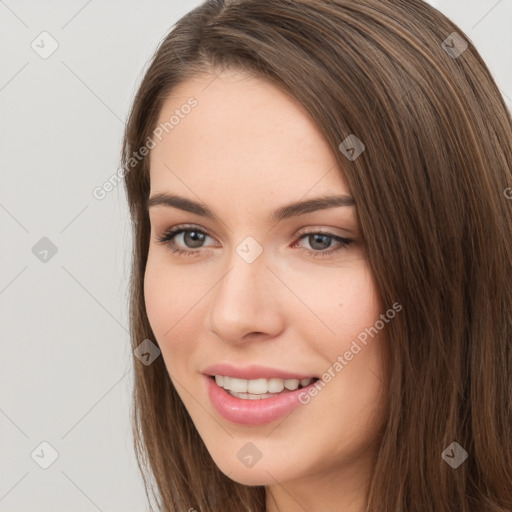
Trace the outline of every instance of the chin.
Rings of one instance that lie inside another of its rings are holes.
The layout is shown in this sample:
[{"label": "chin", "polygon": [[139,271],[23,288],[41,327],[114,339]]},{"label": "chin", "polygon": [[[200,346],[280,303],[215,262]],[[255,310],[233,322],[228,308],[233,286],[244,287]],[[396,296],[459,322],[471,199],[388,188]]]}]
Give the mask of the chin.
[{"label": "chin", "polygon": [[276,481],[283,481],[283,479],[278,477],[272,470],[271,466],[269,470],[261,466],[260,468],[258,463],[253,468],[235,467],[232,463],[224,465],[218,465],[219,469],[229,478],[234,481],[241,484],[251,486],[264,486],[276,484]]},{"label": "chin", "polygon": [[219,453],[218,456],[212,455],[214,462],[221,472],[233,481],[250,486],[262,486],[273,485],[277,482],[282,482],[293,479],[299,478],[301,475],[297,473],[298,465],[296,461],[286,461],[263,457],[251,466],[247,466],[236,457],[232,458],[225,454],[229,452],[224,451],[223,453]]},{"label": "chin", "polygon": [[268,474],[258,471],[253,468],[242,469],[238,468],[234,471],[231,467],[232,471],[229,473],[223,472],[227,477],[236,482],[244,485],[253,486],[265,486],[270,485],[276,483]]}]

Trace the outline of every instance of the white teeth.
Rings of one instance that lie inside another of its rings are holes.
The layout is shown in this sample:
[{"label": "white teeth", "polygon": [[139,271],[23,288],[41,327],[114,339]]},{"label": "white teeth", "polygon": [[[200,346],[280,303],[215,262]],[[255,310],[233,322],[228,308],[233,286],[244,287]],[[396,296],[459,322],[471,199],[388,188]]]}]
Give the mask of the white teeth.
[{"label": "white teeth", "polygon": [[241,394],[240,398],[254,399],[259,398],[263,398],[263,396],[254,396],[257,395],[264,395],[281,393],[285,388],[289,391],[293,391],[299,388],[308,386],[313,380],[312,378],[302,379],[284,379],[276,378],[264,379],[266,378],[247,380],[226,376],[216,375],[215,380],[218,385],[231,392],[232,395],[236,395]]},{"label": "white teeth", "polygon": [[267,389],[268,387],[268,392],[273,393],[280,393],[284,388],[284,382],[282,379],[276,378],[272,378],[268,380],[268,382]]},{"label": "white teeth", "polygon": [[240,393],[246,393],[248,390],[248,381],[244,379],[232,378],[233,377],[229,378],[229,389],[235,392]]},{"label": "white teeth", "polygon": [[298,389],[300,381],[297,379],[286,379],[284,382],[284,386],[289,390],[293,390],[291,391]]},{"label": "white teeth", "polygon": [[[267,379],[256,379],[254,380],[246,380],[247,386],[247,392],[253,394],[262,394],[267,392],[268,391],[267,384],[268,386]],[[236,391],[236,390],[231,389],[231,390]]]}]

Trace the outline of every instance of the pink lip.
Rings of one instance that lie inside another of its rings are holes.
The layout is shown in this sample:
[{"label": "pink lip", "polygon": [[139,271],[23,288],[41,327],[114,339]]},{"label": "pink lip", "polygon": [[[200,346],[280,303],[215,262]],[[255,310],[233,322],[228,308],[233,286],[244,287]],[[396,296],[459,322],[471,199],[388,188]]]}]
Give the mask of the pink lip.
[{"label": "pink lip", "polygon": [[220,363],[208,367],[203,370],[202,373],[209,376],[220,375],[227,376],[249,380],[263,378],[299,379],[314,378],[315,376],[304,374],[294,373],[283,370],[255,365],[246,366],[244,367],[236,366],[226,363]]},{"label": "pink lip", "polygon": [[[287,415],[300,405],[299,397],[300,393],[307,393],[310,386],[314,385],[314,382],[304,388],[299,389],[281,394],[274,397],[253,400],[237,398],[231,395],[221,387],[217,385],[214,378],[204,375],[205,383],[209,397],[215,409],[222,417],[231,422],[243,425],[251,425],[255,426],[265,424],[276,420]],[[223,375],[223,373],[215,373],[218,375]]]}]

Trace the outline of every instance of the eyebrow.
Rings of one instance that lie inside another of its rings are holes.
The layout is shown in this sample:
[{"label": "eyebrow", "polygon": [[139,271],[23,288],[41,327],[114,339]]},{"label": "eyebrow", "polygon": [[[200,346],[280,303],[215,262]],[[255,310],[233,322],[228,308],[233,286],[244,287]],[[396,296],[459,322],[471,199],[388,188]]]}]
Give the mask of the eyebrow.
[{"label": "eyebrow", "polygon": [[[297,216],[319,210],[336,207],[345,206],[355,206],[355,201],[351,196],[345,195],[325,195],[319,197],[304,201],[292,203],[279,208],[274,211],[271,216],[271,220],[275,222],[292,217]],[[211,210],[204,205],[181,196],[158,193],[149,198],[146,203],[147,210],[153,207],[158,206],[174,207],[195,214],[213,219],[215,216]]]}]

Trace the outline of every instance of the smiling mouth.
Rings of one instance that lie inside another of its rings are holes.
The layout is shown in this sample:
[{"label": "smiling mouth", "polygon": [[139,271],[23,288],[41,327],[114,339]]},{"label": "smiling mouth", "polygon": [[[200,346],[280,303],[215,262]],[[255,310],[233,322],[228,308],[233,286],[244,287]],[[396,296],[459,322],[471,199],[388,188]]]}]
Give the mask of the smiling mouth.
[{"label": "smiling mouth", "polygon": [[315,377],[303,379],[298,379],[264,378],[248,380],[221,375],[209,376],[220,387],[233,397],[250,400],[256,400],[268,398],[292,392],[307,387],[320,379]]}]

